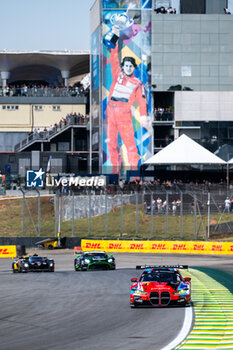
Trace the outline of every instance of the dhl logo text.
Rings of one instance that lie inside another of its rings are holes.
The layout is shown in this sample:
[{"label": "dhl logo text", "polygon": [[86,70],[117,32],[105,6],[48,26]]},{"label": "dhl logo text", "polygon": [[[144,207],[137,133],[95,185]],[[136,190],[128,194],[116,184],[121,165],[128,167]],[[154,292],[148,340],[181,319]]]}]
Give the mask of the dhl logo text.
[{"label": "dhl logo text", "polygon": [[186,244],[173,244],[173,248],[171,249],[176,250],[186,250],[187,248],[186,249]]},{"label": "dhl logo text", "polygon": [[122,244],[118,244],[110,243],[108,248],[111,249],[123,249],[122,246]]},{"label": "dhl logo text", "polygon": [[212,249],[210,250],[215,251],[223,251],[222,245],[212,245]]},{"label": "dhl logo text", "polygon": [[144,249],[143,244],[130,244],[130,249],[136,249],[143,250]]},{"label": "dhl logo text", "polygon": [[100,243],[86,243],[86,244],[85,248],[92,249],[97,249],[95,250],[101,249],[101,247]]},{"label": "dhl logo text", "polygon": [[9,252],[7,248],[3,249],[0,249],[0,254],[4,254],[5,255],[9,254]]},{"label": "dhl logo text", "polygon": [[165,250],[166,249],[166,245],[164,244],[152,244],[152,249],[159,250]]},{"label": "dhl logo text", "polygon": [[194,244],[193,249],[196,250],[203,250],[201,251],[205,250],[204,245],[200,244],[202,245],[196,244]]}]

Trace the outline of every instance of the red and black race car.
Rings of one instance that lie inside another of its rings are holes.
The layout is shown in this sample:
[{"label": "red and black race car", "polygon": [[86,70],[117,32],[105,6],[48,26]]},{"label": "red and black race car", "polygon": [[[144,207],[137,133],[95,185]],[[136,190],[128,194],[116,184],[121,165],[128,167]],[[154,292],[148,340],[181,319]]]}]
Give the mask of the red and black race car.
[{"label": "red and black race car", "polygon": [[135,307],[148,304],[154,307],[164,307],[172,304],[176,304],[184,306],[191,303],[191,277],[183,277],[178,269],[188,269],[188,265],[170,265],[168,266],[137,266],[136,269],[144,269],[144,270],[140,277],[131,279],[132,284],[130,294],[130,306]]}]

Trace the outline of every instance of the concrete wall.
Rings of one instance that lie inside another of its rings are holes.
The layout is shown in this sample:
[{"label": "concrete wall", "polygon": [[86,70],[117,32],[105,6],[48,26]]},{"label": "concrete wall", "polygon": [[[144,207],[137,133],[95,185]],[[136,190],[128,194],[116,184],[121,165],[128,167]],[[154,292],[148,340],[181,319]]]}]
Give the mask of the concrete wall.
[{"label": "concrete wall", "polygon": [[187,14],[165,15],[157,14],[153,11],[152,18],[152,83],[157,85],[155,91],[167,91],[171,86],[178,85],[182,85],[182,87],[188,87],[196,91],[233,91],[233,20],[231,15],[207,14]]},{"label": "concrete wall", "polygon": [[[36,242],[40,241],[49,237],[0,237],[0,245],[19,245],[24,246],[27,248],[33,248],[37,247],[36,244]],[[76,246],[80,246],[81,244],[81,238],[77,237],[66,237],[66,243],[65,247],[71,249],[75,247]]]},{"label": "concrete wall", "polygon": [[[30,132],[32,128],[37,128],[48,127],[57,123],[68,114],[76,112],[78,114],[79,112],[84,115],[86,114],[86,104],[45,104],[45,98],[42,103],[38,101],[33,105],[29,104],[9,103],[2,103],[2,100],[0,100],[0,133],[13,132]],[[53,106],[60,106],[60,110],[53,110]],[[18,109],[11,109],[11,107],[15,108],[17,105]],[[16,144],[18,140],[17,141],[15,137],[14,144]],[[38,110],[38,107],[41,107],[41,110]],[[9,109],[7,109],[9,105]]]},{"label": "concrete wall", "polygon": [[178,121],[228,121],[233,121],[233,91],[229,91],[225,92],[221,91],[177,91],[175,94],[175,120]]}]

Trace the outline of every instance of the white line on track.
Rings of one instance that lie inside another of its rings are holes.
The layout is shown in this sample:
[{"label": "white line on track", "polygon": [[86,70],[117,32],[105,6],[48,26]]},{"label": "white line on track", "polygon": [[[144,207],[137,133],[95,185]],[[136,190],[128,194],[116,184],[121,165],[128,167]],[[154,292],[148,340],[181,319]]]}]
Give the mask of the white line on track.
[{"label": "white line on track", "polygon": [[190,331],[192,325],[193,315],[193,307],[190,306],[185,308],[185,315],[183,325],[181,330],[177,336],[173,341],[163,348],[160,350],[171,350],[175,348],[186,338]]}]

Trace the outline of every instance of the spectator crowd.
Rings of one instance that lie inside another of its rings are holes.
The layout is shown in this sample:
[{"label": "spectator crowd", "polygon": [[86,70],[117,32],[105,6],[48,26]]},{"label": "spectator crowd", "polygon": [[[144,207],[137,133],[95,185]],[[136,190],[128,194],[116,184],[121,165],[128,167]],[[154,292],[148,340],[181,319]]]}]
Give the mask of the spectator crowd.
[{"label": "spectator crowd", "polygon": [[59,122],[49,126],[50,127],[44,127],[36,128],[35,127],[33,131],[29,133],[29,138],[32,139],[36,139],[41,138],[45,139],[47,138],[58,131],[62,129],[68,125],[86,125],[89,119],[89,116],[87,115],[84,116],[83,114],[74,112],[75,113],[69,113],[59,121]]},{"label": "spectator crowd", "polygon": [[76,86],[67,88],[63,86],[58,86],[56,87],[52,85],[48,84],[49,85],[37,84],[19,84],[17,85],[12,85],[0,86],[0,97],[7,96],[11,96],[42,97],[57,97],[61,96],[62,97],[69,96],[73,97],[78,96],[85,96],[87,92],[82,86]]}]

